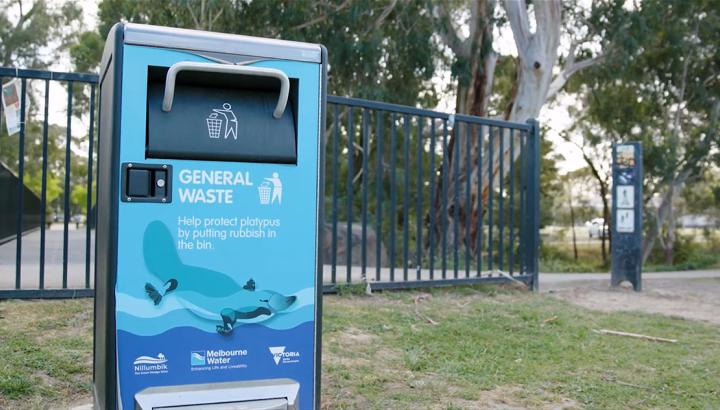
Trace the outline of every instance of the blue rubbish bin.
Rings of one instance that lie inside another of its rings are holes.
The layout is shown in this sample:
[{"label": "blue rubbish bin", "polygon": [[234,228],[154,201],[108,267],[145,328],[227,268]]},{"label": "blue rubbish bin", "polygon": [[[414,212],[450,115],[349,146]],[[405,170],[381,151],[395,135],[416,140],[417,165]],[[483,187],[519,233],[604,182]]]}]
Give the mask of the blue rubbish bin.
[{"label": "blue rubbish bin", "polygon": [[102,409],[194,409],[307,409],[319,407],[321,290],[320,233],[322,186],[322,127],[325,111],[326,51],[319,45],[135,24],[115,24],[108,37],[101,66],[94,372],[95,405]]}]

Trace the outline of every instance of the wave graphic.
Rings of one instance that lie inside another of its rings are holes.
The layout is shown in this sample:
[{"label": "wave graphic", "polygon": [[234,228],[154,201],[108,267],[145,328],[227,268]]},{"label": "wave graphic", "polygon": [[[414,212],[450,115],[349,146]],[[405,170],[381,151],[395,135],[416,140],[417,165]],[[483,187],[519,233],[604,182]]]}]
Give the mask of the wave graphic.
[{"label": "wave graphic", "polygon": [[196,352],[193,352],[191,353],[192,359],[200,360],[201,361],[205,359],[206,358],[202,355]]},{"label": "wave graphic", "polygon": [[[162,301],[158,306],[154,305],[150,298],[146,297],[140,298],[124,293],[118,292],[116,296],[116,308],[118,312],[122,312],[140,318],[154,318],[163,316],[175,310],[185,310],[191,307],[196,308],[192,303],[178,298],[176,293],[171,293],[163,297]],[[305,306],[314,304],[315,300],[315,288],[309,287],[287,296],[297,296],[296,302],[287,309],[281,312],[285,314],[298,310]],[[219,312],[208,312],[198,307],[198,312],[202,312],[201,316],[211,320],[219,319]],[[232,302],[228,301],[230,308]]]},{"label": "wave graphic", "polygon": [[[188,310],[175,310],[157,318],[149,319],[140,318],[121,312],[116,313],[117,329],[126,331],[136,335],[149,336],[157,335],[172,329],[180,327],[192,327],[210,334],[217,334],[215,326],[222,323],[218,315],[218,320],[205,320],[195,315]],[[315,306],[305,306],[289,314],[279,313],[259,323],[252,321],[239,322],[235,327],[236,331],[242,332],[242,326],[259,326],[274,330],[285,330],[293,328],[300,324],[314,321]]]},{"label": "wave graphic", "polygon": [[[219,313],[201,311],[184,300],[179,299],[171,293],[162,299],[162,303],[156,307],[149,298],[140,298],[118,292],[116,301],[117,310],[116,317],[118,329],[126,330],[137,335],[149,336],[158,334],[177,327],[186,326],[194,327],[208,333],[216,333],[216,326],[223,323]],[[302,323],[313,321],[315,312],[315,288],[306,288],[292,295],[298,298],[288,309],[276,313],[269,317],[264,315],[255,318],[239,320],[236,327],[256,323],[268,328],[276,330],[283,330],[292,328]]]}]

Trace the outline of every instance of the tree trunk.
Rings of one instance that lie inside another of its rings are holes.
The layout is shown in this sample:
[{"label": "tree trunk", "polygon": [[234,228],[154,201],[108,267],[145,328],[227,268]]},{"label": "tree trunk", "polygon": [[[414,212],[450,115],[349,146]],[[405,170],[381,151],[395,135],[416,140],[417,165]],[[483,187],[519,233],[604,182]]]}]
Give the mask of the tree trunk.
[{"label": "tree trunk", "polygon": [[673,205],[673,197],[677,194],[679,189],[684,185],[692,173],[689,164],[674,178],[673,178],[656,211],[656,231],[650,238],[646,237],[643,243],[643,264],[646,262],[651,253],[655,243],[659,238],[661,241],[661,246],[667,257],[667,245],[662,239],[662,228],[669,220],[670,216],[674,213],[672,209]]},{"label": "tree trunk", "polygon": [[669,192],[669,198],[670,198],[668,210],[668,215],[667,220],[668,228],[666,238],[664,242],[665,243],[665,247],[664,251],[665,255],[665,263],[669,265],[673,265],[674,256],[675,234],[675,221],[673,201],[675,194],[675,185],[674,181],[670,183]]},{"label": "tree trunk", "polygon": [[608,201],[608,196],[609,186],[603,181],[599,180],[601,197],[603,204],[603,223],[600,229],[601,245],[601,250],[603,265],[607,265],[607,257],[608,253],[607,249],[611,246],[610,242],[606,247],[606,232],[609,240],[611,237],[611,231],[608,227],[612,225],[610,220],[611,216],[610,207]]},{"label": "tree trunk", "polygon": [[[527,0],[505,0],[504,5],[518,51],[516,83],[513,90],[514,97],[506,112],[506,120],[524,122],[538,116],[544,103],[562,88],[571,75],[599,61],[601,57],[595,57],[576,62],[573,47],[564,65],[553,79],[553,70],[558,59],[558,51],[562,21],[560,0],[532,1],[535,21],[535,31],[530,31]],[[452,226],[454,218],[458,217],[459,233],[458,243],[464,242],[465,221],[471,224],[469,242],[473,244],[477,241],[477,220],[483,216],[477,214],[478,201],[488,202],[490,182],[495,187],[499,185],[500,155],[503,159],[503,174],[508,177],[511,165],[518,157],[521,151],[520,137],[515,133],[504,132],[503,142],[504,150],[500,152],[500,138],[495,138],[492,146],[482,147],[477,142],[483,139],[471,129],[470,153],[464,143],[455,148],[456,141],[465,141],[461,134],[466,134],[464,127],[455,126],[448,147],[442,147],[448,152],[447,175],[448,187],[446,201],[448,205],[446,215],[439,209],[440,195],[436,201],[439,217],[448,219],[448,227]],[[494,0],[475,0],[471,2],[470,34],[464,42],[449,22],[449,2],[438,0],[432,10],[440,29],[438,33],[445,43],[454,53],[458,61],[470,57],[471,80],[466,82],[459,76],[456,112],[484,116],[492,89],[493,73],[497,57],[492,50],[492,19],[494,8]],[[480,170],[475,167],[477,156],[482,148],[485,159],[491,150],[494,158],[491,171],[485,166]],[[468,211],[464,185],[470,179],[470,208]],[[453,158],[456,153],[459,171],[455,178]],[[514,150],[510,152],[510,138],[516,138],[513,142]],[[469,154],[471,167],[464,166]],[[478,193],[477,178],[481,178],[481,185]],[[455,196],[454,187],[459,187],[459,195]],[[448,237],[452,239],[453,231],[447,230]],[[464,90],[465,85],[474,89]]]},{"label": "tree trunk", "polygon": [[572,200],[573,196],[572,193],[572,189],[570,186],[569,193],[569,203],[571,223],[573,244],[574,258],[576,262],[578,259],[578,255],[576,238],[575,223],[574,209]]}]

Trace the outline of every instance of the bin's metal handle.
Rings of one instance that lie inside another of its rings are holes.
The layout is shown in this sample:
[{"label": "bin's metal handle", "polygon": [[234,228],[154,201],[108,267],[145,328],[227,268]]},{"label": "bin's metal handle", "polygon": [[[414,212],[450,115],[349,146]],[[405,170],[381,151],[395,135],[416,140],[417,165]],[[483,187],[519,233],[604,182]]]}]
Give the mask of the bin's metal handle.
[{"label": "bin's metal handle", "polygon": [[280,94],[277,104],[273,113],[273,117],[277,119],[281,118],[286,108],[289,92],[289,79],[285,73],[277,69],[261,67],[195,62],[179,62],[171,66],[167,73],[162,109],[163,111],[167,112],[171,111],[175,90],[175,83],[177,75],[180,71],[194,71],[248,75],[253,76],[277,78],[281,83]]}]

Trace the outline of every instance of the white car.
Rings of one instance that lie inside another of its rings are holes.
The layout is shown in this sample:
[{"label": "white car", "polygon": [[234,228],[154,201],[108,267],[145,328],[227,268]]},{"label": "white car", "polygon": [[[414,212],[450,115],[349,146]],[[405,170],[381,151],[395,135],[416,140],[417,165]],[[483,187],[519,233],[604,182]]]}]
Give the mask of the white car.
[{"label": "white car", "polygon": [[585,223],[585,224],[588,229],[588,233],[590,238],[608,238],[608,227],[605,226],[605,222],[603,218],[595,218]]}]

